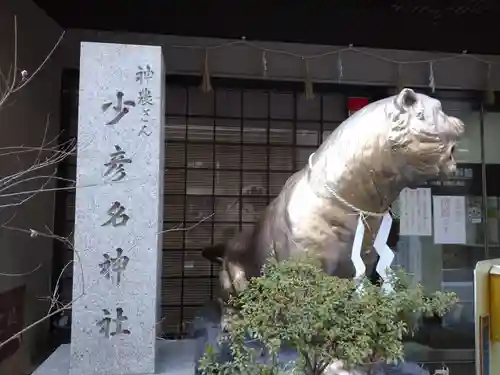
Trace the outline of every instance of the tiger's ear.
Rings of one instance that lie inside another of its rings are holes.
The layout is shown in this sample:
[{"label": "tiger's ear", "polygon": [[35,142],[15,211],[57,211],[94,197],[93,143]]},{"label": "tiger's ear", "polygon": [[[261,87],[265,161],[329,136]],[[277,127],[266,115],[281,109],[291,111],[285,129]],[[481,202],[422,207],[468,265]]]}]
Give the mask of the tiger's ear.
[{"label": "tiger's ear", "polygon": [[416,94],[413,90],[408,88],[405,88],[401,90],[401,91],[394,99],[394,104],[397,109],[402,113],[404,113],[408,111],[412,106],[414,106],[418,99]]}]

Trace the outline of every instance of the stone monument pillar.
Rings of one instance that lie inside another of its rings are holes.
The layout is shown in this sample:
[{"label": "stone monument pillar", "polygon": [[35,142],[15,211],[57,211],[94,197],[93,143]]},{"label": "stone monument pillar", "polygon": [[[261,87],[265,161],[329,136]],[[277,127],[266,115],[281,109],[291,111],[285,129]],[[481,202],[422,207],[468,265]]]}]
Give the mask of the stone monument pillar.
[{"label": "stone monument pillar", "polygon": [[71,343],[60,347],[35,371],[34,375],[115,375],[194,374],[194,344],[188,341],[157,341],[156,336],[156,324],[159,320],[161,270],[163,207],[165,88],[162,47],[84,42],[81,46],[77,165],[77,183],[75,211],[73,294]]},{"label": "stone monument pillar", "polygon": [[155,324],[160,319],[158,315],[162,245],[164,166],[164,93],[165,87],[161,47],[95,43],[81,43],[77,164],[77,184],[75,214],[72,323],[70,375],[91,375],[151,374],[155,372],[156,338]]}]

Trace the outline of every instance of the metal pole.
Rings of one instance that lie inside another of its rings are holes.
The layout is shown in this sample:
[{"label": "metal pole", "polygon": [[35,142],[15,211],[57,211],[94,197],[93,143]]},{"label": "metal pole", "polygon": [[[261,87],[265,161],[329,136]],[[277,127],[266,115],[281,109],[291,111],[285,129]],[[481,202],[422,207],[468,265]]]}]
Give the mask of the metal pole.
[{"label": "metal pole", "polygon": [[482,209],[483,225],[484,255],[484,259],[489,259],[489,241],[488,218],[488,199],[486,181],[486,166],[485,161],[484,138],[484,125],[485,113],[484,104],[485,103],[481,102],[480,107],[480,149],[481,153],[482,189]]}]

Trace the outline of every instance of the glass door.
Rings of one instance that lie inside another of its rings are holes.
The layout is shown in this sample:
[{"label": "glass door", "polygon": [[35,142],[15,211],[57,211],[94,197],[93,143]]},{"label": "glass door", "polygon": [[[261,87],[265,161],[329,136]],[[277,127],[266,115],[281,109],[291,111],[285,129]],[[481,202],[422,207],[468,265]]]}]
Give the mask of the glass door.
[{"label": "glass door", "polygon": [[[431,293],[439,290],[456,292],[460,300],[453,310],[442,319],[437,317],[421,320],[420,327],[417,333],[406,345],[406,359],[412,361],[442,361],[474,359],[474,317],[473,272],[476,262],[485,258],[485,232],[487,227],[484,221],[482,146],[481,137],[481,114],[475,105],[469,101],[462,99],[455,100],[441,99],[444,112],[450,115],[458,117],[466,124],[465,133],[461,141],[456,147],[457,173],[447,181],[431,181],[419,187],[432,213],[429,217],[431,232],[421,236],[400,234],[396,247],[396,263],[413,276],[414,282],[422,284],[426,292]],[[395,206],[396,213],[401,216],[404,203],[399,199]],[[405,211],[412,209],[406,206]],[[449,231],[443,236],[445,230]]]}]

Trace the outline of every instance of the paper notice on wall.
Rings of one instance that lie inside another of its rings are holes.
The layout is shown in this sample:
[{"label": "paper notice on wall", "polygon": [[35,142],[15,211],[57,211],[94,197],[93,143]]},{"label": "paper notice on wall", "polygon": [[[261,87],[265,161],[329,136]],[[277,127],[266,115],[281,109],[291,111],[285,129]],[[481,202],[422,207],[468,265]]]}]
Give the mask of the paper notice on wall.
[{"label": "paper notice on wall", "polygon": [[466,207],[466,200],[464,196],[433,196],[434,235],[434,244],[466,244],[466,222],[467,218]]},{"label": "paper notice on wall", "polygon": [[431,201],[432,197],[430,188],[422,188],[412,189],[406,188],[401,192],[399,200],[400,208],[400,235],[415,236],[432,236],[432,214]]}]

